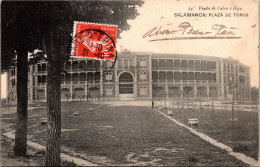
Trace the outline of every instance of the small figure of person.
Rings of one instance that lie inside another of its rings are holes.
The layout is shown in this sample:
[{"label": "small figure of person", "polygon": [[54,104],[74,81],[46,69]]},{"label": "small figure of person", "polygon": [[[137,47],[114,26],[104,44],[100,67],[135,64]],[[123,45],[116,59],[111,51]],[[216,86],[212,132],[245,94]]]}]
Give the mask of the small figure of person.
[{"label": "small figure of person", "polygon": [[154,108],[154,101],[152,101],[152,108]]}]

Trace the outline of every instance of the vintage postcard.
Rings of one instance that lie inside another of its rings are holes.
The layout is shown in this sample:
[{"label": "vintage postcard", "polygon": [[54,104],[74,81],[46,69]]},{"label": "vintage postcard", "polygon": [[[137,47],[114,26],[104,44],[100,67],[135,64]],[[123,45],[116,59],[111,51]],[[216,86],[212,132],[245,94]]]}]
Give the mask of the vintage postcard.
[{"label": "vintage postcard", "polygon": [[163,166],[259,166],[259,2],[255,0],[179,0],[103,1],[2,1],[1,6],[1,146],[1,166],[8,166]]}]

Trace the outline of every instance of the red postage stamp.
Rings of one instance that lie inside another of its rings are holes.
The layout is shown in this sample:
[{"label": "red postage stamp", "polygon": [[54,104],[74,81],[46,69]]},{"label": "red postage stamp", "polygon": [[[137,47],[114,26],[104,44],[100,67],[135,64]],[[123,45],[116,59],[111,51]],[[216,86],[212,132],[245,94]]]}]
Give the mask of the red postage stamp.
[{"label": "red postage stamp", "polygon": [[72,57],[79,58],[105,59],[108,60],[115,60],[116,49],[116,38],[117,26],[115,25],[107,25],[90,23],[80,22],[74,22],[73,38],[72,45]]}]

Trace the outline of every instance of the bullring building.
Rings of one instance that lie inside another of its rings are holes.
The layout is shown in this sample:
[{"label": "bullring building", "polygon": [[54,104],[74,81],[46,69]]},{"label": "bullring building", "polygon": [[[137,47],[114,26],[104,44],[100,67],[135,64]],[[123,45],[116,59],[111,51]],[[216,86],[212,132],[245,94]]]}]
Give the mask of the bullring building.
[{"label": "bullring building", "polygon": [[[220,100],[221,101],[233,99],[233,93],[236,100],[246,101],[250,101],[250,68],[231,58],[225,58],[206,56],[191,55],[171,54],[162,54],[143,52],[120,52],[115,64],[109,61],[105,61],[78,59],[80,60],[73,59],[64,64],[64,70],[68,72],[61,74],[61,100],[82,100],[93,97],[100,97],[106,100],[149,100],[161,98],[172,99],[179,97],[186,97],[187,91],[190,98],[196,101],[199,98]],[[46,82],[47,78],[47,62],[42,61],[37,64],[29,67],[28,83],[29,97],[29,101],[37,100],[45,101],[47,92]],[[8,70],[8,88],[7,99],[12,102],[16,102],[16,68]],[[109,70],[104,71],[105,67],[114,67]]]}]

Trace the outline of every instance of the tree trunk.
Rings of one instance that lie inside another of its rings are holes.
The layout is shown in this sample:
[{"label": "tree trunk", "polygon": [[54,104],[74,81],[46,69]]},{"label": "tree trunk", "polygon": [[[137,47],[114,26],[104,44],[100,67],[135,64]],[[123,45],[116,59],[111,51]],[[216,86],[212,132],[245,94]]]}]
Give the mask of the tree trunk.
[{"label": "tree trunk", "polygon": [[61,55],[58,55],[58,49],[54,46],[57,46],[57,43],[54,44],[54,41],[58,41],[53,39],[53,34],[51,33],[49,37],[51,39],[48,41],[47,48],[47,54],[49,61],[48,63],[47,74],[47,117],[48,121],[47,126],[48,124],[47,133],[47,141],[46,146],[45,165],[48,166],[60,166],[60,153],[61,125],[61,104],[60,89],[61,79],[60,75],[61,71]]},{"label": "tree trunk", "polygon": [[18,117],[17,121],[15,137],[14,155],[19,156],[26,156],[27,148],[27,124],[28,114],[27,110],[28,100],[28,91],[27,87],[28,79],[28,67],[27,60],[28,52],[26,48],[22,46],[20,47],[22,48],[17,49],[17,56],[18,54],[17,63],[17,117]]}]

